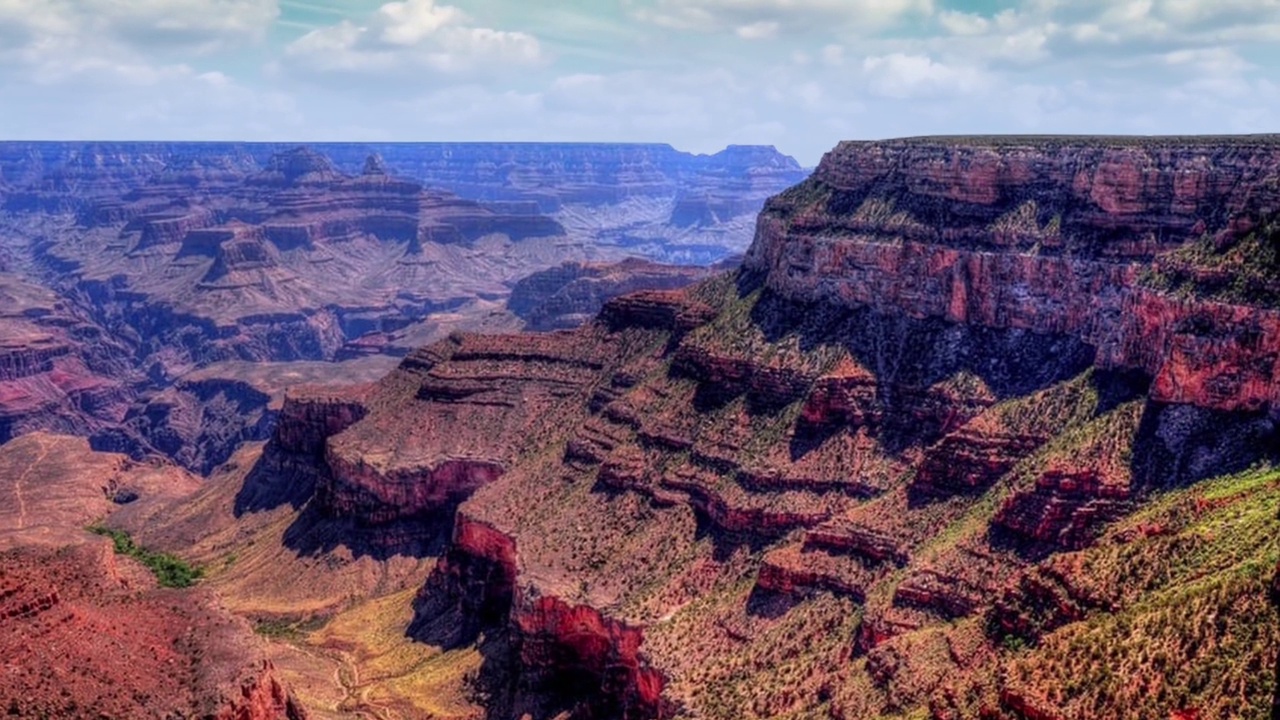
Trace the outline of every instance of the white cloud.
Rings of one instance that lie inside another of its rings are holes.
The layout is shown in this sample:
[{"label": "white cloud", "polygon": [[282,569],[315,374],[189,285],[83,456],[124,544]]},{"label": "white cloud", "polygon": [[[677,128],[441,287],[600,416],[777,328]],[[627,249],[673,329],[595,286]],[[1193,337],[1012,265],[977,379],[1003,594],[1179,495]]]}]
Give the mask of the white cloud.
[{"label": "white cloud", "polygon": [[[810,163],[839,139],[953,132],[1218,132],[1266,130],[1280,112],[1272,54],[1280,37],[1280,0],[1019,0],[1006,10],[978,13],[949,10],[944,0],[621,0],[631,24],[586,4],[507,14],[515,0],[368,0],[357,13],[349,0],[278,0],[293,11],[307,5],[307,23],[324,20],[287,46],[258,45],[264,63],[235,61],[223,50],[259,39],[275,19],[277,0],[0,0],[0,135],[211,137],[274,139],[654,140],[709,153],[731,142],[770,142]],[[500,17],[522,17],[526,25],[505,25]]]},{"label": "white cloud", "polygon": [[217,50],[260,41],[279,13],[276,0],[0,0],[0,78],[43,86],[59,84],[145,86],[158,86],[173,78],[192,76],[192,62]]},{"label": "white cloud", "polygon": [[100,16],[109,26],[143,40],[151,38],[201,42],[211,40],[237,40],[261,37],[280,13],[277,0],[81,0],[75,4],[76,12]]},{"label": "white cloud", "polygon": [[309,32],[289,45],[284,52],[285,65],[297,74],[314,75],[334,72],[376,74],[393,81],[425,70],[444,75],[459,75],[507,70],[541,64],[547,58],[538,39],[531,34],[474,26],[466,15],[455,7],[437,4],[432,0],[408,0],[385,4],[363,23],[348,20]]},{"label": "white cloud", "polygon": [[280,13],[277,0],[0,0],[0,20],[5,28],[23,32],[29,42],[37,42],[53,37],[75,37],[91,43],[122,42],[132,46],[173,45],[204,49],[226,44],[260,40]]},{"label": "white cloud", "polygon": [[935,61],[927,56],[896,53],[888,55],[864,58],[862,69],[868,81],[868,87],[873,93],[886,98],[902,99],[924,97],[968,95],[982,90],[988,81],[981,71],[973,67],[953,66]]},{"label": "white cloud", "polygon": [[779,24],[774,21],[761,21],[750,24],[739,26],[735,32],[741,38],[748,40],[768,39],[776,36],[779,29]]},{"label": "white cloud", "polygon": [[1225,76],[1237,76],[1255,67],[1230,48],[1218,48],[1188,49],[1172,51],[1163,55],[1164,62],[1170,66],[1187,69],[1195,74]]},{"label": "white cloud", "polygon": [[731,31],[741,34],[742,29],[767,23],[773,27],[771,34],[781,30],[802,31],[809,30],[828,31],[835,27],[867,32],[888,26],[910,17],[926,17],[934,12],[934,0],[650,0],[642,3],[630,3],[633,17],[660,26],[674,29],[708,31]]},{"label": "white cloud", "polygon": [[437,6],[433,0],[408,0],[404,2],[392,2],[382,6],[377,13],[382,25],[382,40],[388,43],[398,45],[414,45],[448,25],[461,23],[465,17],[461,11],[451,6]]},{"label": "white cloud", "polygon": [[[953,11],[940,12],[937,21],[953,42],[971,44],[957,45],[986,58],[1033,62],[1059,57],[1098,57],[1098,53],[1131,58],[1193,48],[1218,46],[1226,42],[1280,41],[1280,0],[1024,0],[1019,6],[987,16]],[[947,37],[936,38],[934,45],[947,41]]]},{"label": "white cloud", "polygon": [[993,23],[982,15],[950,10],[940,13],[938,19],[941,25],[949,32],[956,35],[978,35],[987,32]]}]

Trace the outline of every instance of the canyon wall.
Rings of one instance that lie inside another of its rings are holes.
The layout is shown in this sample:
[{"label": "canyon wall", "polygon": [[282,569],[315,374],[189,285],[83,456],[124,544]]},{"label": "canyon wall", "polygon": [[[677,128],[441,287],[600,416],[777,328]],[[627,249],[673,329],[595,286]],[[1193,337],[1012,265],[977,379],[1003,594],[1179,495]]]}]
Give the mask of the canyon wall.
[{"label": "canyon wall", "polygon": [[[405,356],[386,378],[344,391],[297,389],[284,402],[275,434],[237,499],[236,513],[290,504],[328,529],[316,556],[439,557],[414,598],[409,635],[449,656],[474,659],[453,690],[493,718],[762,718],[820,715],[838,720],[901,716],[998,720],[1262,716],[1273,704],[1280,638],[1271,601],[1280,523],[1273,396],[1277,335],[1273,329],[1277,142],[1274,138],[1180,139],[962,138],[845,144],[827,156],[815,176],[768,202],[743,268],[676,289],[648,290],[605,301],[595,320],[575,329],[536,334],[454,332]],[[595,302],[587,266],[530,280],[515,305],[530,311],[567,288],[561,306],[575,311]],[[327,184],[332,168],[295,156],[271,170],[271,183]],[[447,528],[447,542],[409,544],[404,533]],[[719,213],[717,201],[685,206],[689,218]],[[263,262],[247,248],[227,253],[229,262]]]},{"label": "canyon wall", "polygon": [[[1259,631],[1248,660],[1270,668],[1280,647],[1266,604],[1275,521],[1257,504],[1274,495],[1273,473],[1232,475],[1273,456],[1276,344],[1269,293],[1273,234],[1280,147],[1275,139],[972,139],[845,144],[828,156],[812,179],[768,202],[743,271],[680,291],[627,296],[607,303],[594,326],[546,338],[535,350],[524,337],[457,338],[462,347],[483,342],[486,373],[501,371],[501,397],[478,378],[478,353],[442,354],[425,379],[398,370],[386,383],[413,403],[394,402],[334,440],[345,454],[387,458],[383,437],[401,413],[433,420],[408,454],[427,457],[503,447],[503,473],[478,487],[458,510],[461,529],[417,601],[419,638],[436,642],[435,622],[506,634],[505,663],[526,663],[539,687],[580,717],[685,715],[770,717],[822,708],[839,719],[917,710],[931,717],[1060,718],[1091,712],[1127,717],[1269,709],[1274,688],[1263,682],[1242,694],[1193,680],[1213,654],[1191,649],[1178,668],[1156,666],[1142,648],[1216,622],[1215,638]],[[586,344],[597,350],[519,451],[499,433],[463,442],[467,428],[500,426],[495,406],[523,417],[519,397],[553,377],[537,365]],[[1210,537],[1187,566],[1162,566],[1159,554],[1235,512],[1259,524]],[[1144,709],[1107,698],[1131,697],[1125,678],[1154,676],[1176,690]],[[1220,578],[1247,611],[1238,616],[1185,582],[1200,572]],[[1186,617],[1157,620],[1159,602],[1184,593]],[[1218,276],[1240,269],[1259,292],[1238,293]],[[1113,654],[1100,661],[1079,649],[1089,628],[1102,628],[1088,642]],[[585,690],[569,700],[555,694],[566,677]],[[610,621],[639,633],[635,663],[627,633],[608,630]],[[1086,689],[1070,681],[1072,664],[1095,677]],[[1234,563],[1239,542],[1250,547],[1247,571]]]},{"label": "canyon wall", "polygon": [[[554,289],[528,321],[541,330],[588,321],[606,298],[628,290],[682,285],[701,272],[645,263],[611,264],[631,255],[709,263],[746,248],[756,212],[767,197],[804,177],[797,163],[770,148],[734,147],[713,156],[684,154],[664,145],[552,144],[324,144],[306,147],[266,143],[14,143],[1,143],[0,290],[16,300],[0,319],[11,331],[0,352],[0,441],[38,428],[93,436],[95,447],[143,456],[159,452],[207,474],[242,442],[266,437],[274,418],[247,372],[218,386],[184,379],[210,366],[396,358],[459,327],[513,329],[524,321],[501,306],[524,277],[557,267],[590,268],[574,283]],[[232,414],[258,417],[241,423]],[[349,373],[335,366],[335,380]]]},{"label": "canyon wall", "polygon": [[[1280,314],[1272,307],[1188,294],[1172,296],[1147,287],[1147,275],[1161,268],[1161,256],[1193,243],[1206,243],[1222,255],[1252,232],[1274,238],[1273,219],[1280,206],[1280,141],[1267,136],[1217,139],[924,139],[877,143],[844,143],[827,155],[811,179],[769,202],[744,268],[764,274],[767,287],[792,301],[882,309],[917,318],[939,318],[954,323],[1072,335],[1098,349],[1100,366],[1138,368],[1155,376],[1153,399],[1229,410],[1266,408],[1280,398],[1276,386]],[[1214,267],[1195,268],[1208,275]],[[1270,263],[1260,256],[1254,266]]]}]

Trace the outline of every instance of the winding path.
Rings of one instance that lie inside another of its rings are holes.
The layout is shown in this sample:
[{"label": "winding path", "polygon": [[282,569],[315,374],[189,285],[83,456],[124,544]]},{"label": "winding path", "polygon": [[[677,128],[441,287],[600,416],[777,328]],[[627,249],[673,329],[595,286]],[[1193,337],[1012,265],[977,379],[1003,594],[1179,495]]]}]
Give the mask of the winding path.
[{"label": "winding path", "polygon": [[20,530],[26,528],[27,518],[27,507],[25,497],[23,490],[23,484],[28,478],[33,469],[41,466],[47,458],[49,451],[48,447],[42,447],[40,457],[35,461],[27,466],[19,477],[15,481],[13,486],[15,495],[17,500],[18,514],[16,529]]},{"label": "winding path", "polygon": [[292,643],[288,643],[291,648],[303,654],[318,660],[334,664],[333,682],[342,690],[344,697],[337,705],[336,710],[345,713],[355,713],[357,717],[366,717],[375,720],[403,720],[400,715],[388,707],[375,702],[368,696],[373,688],[362,683],[359,666],[349,653],[338,650]]}]

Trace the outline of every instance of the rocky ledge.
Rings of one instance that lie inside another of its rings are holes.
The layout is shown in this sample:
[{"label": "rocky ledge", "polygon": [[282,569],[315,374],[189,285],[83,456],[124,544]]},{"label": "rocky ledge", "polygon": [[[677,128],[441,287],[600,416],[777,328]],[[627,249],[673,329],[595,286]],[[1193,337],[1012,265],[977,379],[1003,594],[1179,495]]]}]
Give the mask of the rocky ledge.
[{"label": "rocky ledge", "polygon": [[[1268,412],[1274,367],[1266,255],[1276,203],[1272,140],[975,140],[848,144],[829,155],[813,179],[769,202],[744,270],[675,290],[642,292],[606,302],[596,321],[572,331],[492,336],[458,333],[412,354],[348,408],[340,396],[317,399],[315,418],[292,411],[289,430],[322,467],[314,496],[326,513],[372,530],[455,510],[451,540],[416,598],[412,637],[447,648],[474,647],[486,660],[471,682],[497,717],[773,717],[825,711],[838,720],[911,714],[935,718],[1130,717],[1140,705],[1154,716],[1260,714],[1270,707],[1272,684],[1247,679],[1274,662],[1278,641],[1267,597],[1276,560],[1275,473],[1251,468],[1275,457],[1276,424]],[[1248,297],[1217,281],[1223,268],[1247,270]],[[1129,679],[1150,677],[1169,686],[1137,703]],[[1093,674],[1087,689],[1072,683],[1075,669]],[[1216,653],[1228,645],[1236,662],[1224,669]],[[1151,648],[1180,647],[1177,664]]]},{"label": "rocky ledge", "polygon": [[[927,138],[879,143],[844,143],[826,156],[811,179],[772,200],[761,217],[758,236],[743,266],[765,276],[768,288],[791,300],[847,307],[870,307],[918,318],[939,318],[953,323],[1073,335],[1097,349],[1100,366],[1138,368],[1155,377],[1153,399],[1230,410],[1267,408],[1280,399],[1276,387],[1280,313],[1228,295],[1192,292],[1171,296],[1160,292],[1166,265],[1186,266],[1166,256],[1189,245],[1206,245],[1193,271],[1204,286],[1215,271],[1231,273],[1231,250],[1275,235],[1272,222],[1280,204],[1280,139],[1270,136],[1236,138]],[[1252,270],[1265,274],[1275,270],[1261,257]]]}]

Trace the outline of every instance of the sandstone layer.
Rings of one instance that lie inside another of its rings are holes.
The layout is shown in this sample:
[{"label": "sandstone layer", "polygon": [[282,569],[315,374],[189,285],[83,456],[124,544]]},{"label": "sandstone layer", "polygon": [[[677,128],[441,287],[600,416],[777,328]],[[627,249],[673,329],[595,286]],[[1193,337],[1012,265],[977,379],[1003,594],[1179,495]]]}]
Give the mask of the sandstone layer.
[{"label": "sandstone layer", "polygon": [[[1280,638],[1272,608],[1280,484],[1274,471],[1272,277],[1277,212],[1275,139],[966,139],[841,145],[808,181],[768,202],[744,268],[679,290],[651,290],[608,300],[594,321],[573,331],[490,335],[456,332],[407,355],[389,375],[370,385],[292,390],[262,455],[241,453],[217,473],[218,483],[179,504],[125,519],[163,547],[195,546],[202,558],[251,551],[217,582],[249,612],[311,618],[362,611],[350,588],[413,605],[407,631],[441,698],[472,698],[440,715],[543,718],[968,717],[996,720],[1264,716],[1273,705]],[[1245,271],[1248,293],[1221,279]],[[347,687],[346,704],[368,709]],[[298,571],[285,588],[280,567]]]},{"label": "sandstone layer", "polygon": [[[503,303],[521,278],[568,261],[597,269],[603,280],[566,290],[550,324],[586,321],[611,294],[651,286],[670,287],[685,270],[605,270],[603,262],[637,254],[709,262],[746,247],[755,214],[766,197],[803,177],[794,161],[768,148],[733,148],[715,156],[692,156],[660,145],[317,145],[186,143],[2,143],[0,149],[3,210],[0,214],[0,286],[7,300],[0,360],[0,441],[37,429],[91,436],[97,448],[134,455],[164,454],[207,474],[242,442],[269,436],[273,419],[249,373],[218,386],[200,375],[204,368],[397,357],[454,329],[516,329],[521,319],[503,312]],[[677,196],[686,204],[707,201],[717,209],[697,222],[672,218]],[[330,376],[339,381],[360,368],[335,367]]]},{"label": "sandstone layer", "polygon": [[[1165,717],[1178,713],[1247,714],[1270,707],[1274,687],[1232,671],[1206,686],[1193,678],[1214,662],[1213,643],[1230,644],[1246,666],[1273,667],[1278,647],[1266,600],[1275,548],[1263,549],[1276,520],[1263,509],[1276,492],[1273,474],[1258,472],[1205,481],[1269,458],[1275,426],[1267,414],[1276,358],[1265,302],[1230,299],[1198,285],[1173,295],[1152,275],[1207,238],[1215,244],[1194,269],[1272,232],[1276,143],[1269,138],[1191,140],[944,139],[845,145],[827,157],[813,179],[769,202],[744,270],[682,291],[644,293],[610,301],[590,327],[541,336],[454,336],[409,357],[363,400],[369,414],[324,442],[327,473],[312,502],[368,527],[457,508],[452,541],[417,599],[416,637],[446,647],[479,646],[490,658],[477,681],[499,715],[771,717],[794,712],[852,719],[918,711],[937,717]],[[1174,642],[1208,623],[1214,641],[1183,649],[1176,669],[1142,651],[1145,642]],[[1126,676],[1071,685],[1071,664],[1101,674],[1106,661],[1080,655],[1085,641],[1104,647]],[[1195,561],[1164,574],[1142,570],[1169,545],[1202,541]],[[1157,677],[1144,703],[1128,703],[1124,677]],[[1219,597],[1180,581],[1208,573],[1231,589]],[[1238,534],[1198,534],[1232,516],[1249,518]],[[1184,595],[1190,613],[1165,619],[1161,603]]]},{"label": "sandstone layer", "polygon": [[111,540],[90,534],[85,529],[124,505],[183,497],[199,486],[196,480],[174,466],[133,464],[123,456],[91,452],[85,439],[32,433],[0,448],[0,493],[5,499],[0,545],[0,645],[8,667],[0,681],[0,693],[7,716],[25,718],[108,716],[145,718],[192,716],[232,720],[302,720],[308,716],[276,674],[243,620],[228,614],[212,593],[203,589],[176,590],[157,587],[156,578],[137,561],[117,555]]}]

